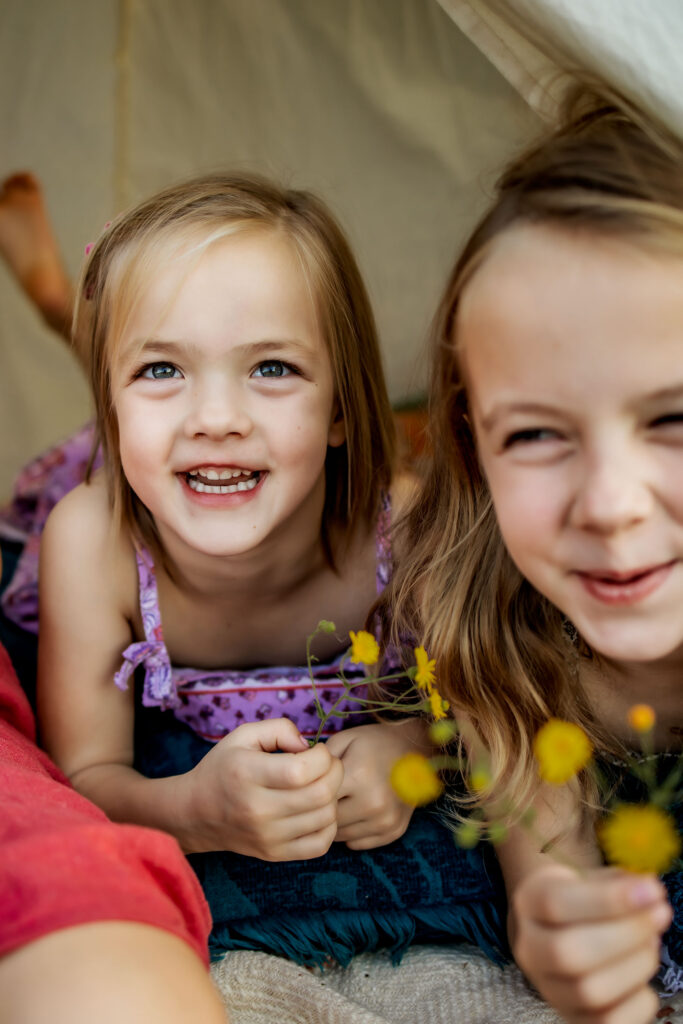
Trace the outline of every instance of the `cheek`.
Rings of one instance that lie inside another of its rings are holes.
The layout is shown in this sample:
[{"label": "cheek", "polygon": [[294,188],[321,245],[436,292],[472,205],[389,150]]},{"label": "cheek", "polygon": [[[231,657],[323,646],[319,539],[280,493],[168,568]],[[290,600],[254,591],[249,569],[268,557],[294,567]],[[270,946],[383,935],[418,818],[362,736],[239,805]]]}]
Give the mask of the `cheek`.
[{"label": "cheek", "polygon": [[519,473],[502,470],[488,475],[489,485],[500,530],[509,553],[523,573],[528,561],[554,543],[561,515],[551,489],[540,475]]},{"label": "cheek", "polygon": [[309,462],[323,460],[326,455],[330,420],[332,415],[331,404],[316,397],[316,400],[299,403],[296,409],[289,409],[287,415],[279,415],[271,420],[271,442],[288,462],[298,462],[305,459]]},{"label": "cheek", "polygon": [[168,446],[163,439],[168,438],[168,431],[164,429],[163,417],[156,412],[153,416],[149,409],[143,409],[138,403],[123,400],[117,403],[115,407],[118,423],[120,460],[127,478],[135,472],[136,467],[150,465],[158,468]]}]

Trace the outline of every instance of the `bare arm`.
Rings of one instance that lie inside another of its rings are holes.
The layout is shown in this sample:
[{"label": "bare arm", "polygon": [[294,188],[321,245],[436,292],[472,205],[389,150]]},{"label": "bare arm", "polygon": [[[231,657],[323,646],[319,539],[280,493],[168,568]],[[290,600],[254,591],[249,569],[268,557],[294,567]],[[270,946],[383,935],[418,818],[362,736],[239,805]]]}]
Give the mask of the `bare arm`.
[{"label": "bare arm", "polygon": [[0,1006],[0,1024],[9,1024],[20,1021],[24,1024],[85,1024],[95,1020],[103,1024],[116,1024],[123,1020],[170,1024],[218,1024],[227,1020],[226,1010],[199,958],[177,937],[150,926],[120,921],[106,921],[58,930],[0,959],[0,986],[3,996]]},{"label": "bare arm", "polygon": [[[291,722],[282,719],[240,727],[213,748],[192,771],[176,777],[148,779],[133,769],[133,691],[121,692],[112,682],[124,649],[133,640],[130,621],[137,590],[133,552],[130,546],[112,536],[104,483],[98,480],[73,492],[55,508],[46,526],[41,553],[41,620],[38,700],[45,746],[79,791],[104,809],[112,819],[156,827],[173,834],[188,853],[225,848],[275,861],[319,856],[327,850],[336,832],[336,797],[342,775],[342,765],[321,745],[310,751]],[[274,758],[273,750],[287,751]]]}]

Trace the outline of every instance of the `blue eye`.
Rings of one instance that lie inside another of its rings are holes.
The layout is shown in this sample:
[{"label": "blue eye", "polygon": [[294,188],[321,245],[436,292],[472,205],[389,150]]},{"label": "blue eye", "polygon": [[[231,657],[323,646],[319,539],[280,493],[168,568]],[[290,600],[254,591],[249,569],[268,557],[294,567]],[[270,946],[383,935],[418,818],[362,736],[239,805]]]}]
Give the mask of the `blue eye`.
[{"label": "blue eye", "polygon": [[252,376],[271,379],[275,378],[279,378],[291,375],[295,371],[289,365],[279,360],[270,360],[259,363],[253,372]]},{"label": "blue eye", "polygon": [[551,440],[557,440],[558,434],[554,431],[547,428],[531,428],[513,432],[505,439],[504,448],[507,449],[518,444],[526,444],[535,443]]},{"label": "blue eye", "polygon": [[181,376],[180,371],[173,364],[161,362],[152,363],[143,368],[139,375],[141,378],[152,380],[166,380]]}]

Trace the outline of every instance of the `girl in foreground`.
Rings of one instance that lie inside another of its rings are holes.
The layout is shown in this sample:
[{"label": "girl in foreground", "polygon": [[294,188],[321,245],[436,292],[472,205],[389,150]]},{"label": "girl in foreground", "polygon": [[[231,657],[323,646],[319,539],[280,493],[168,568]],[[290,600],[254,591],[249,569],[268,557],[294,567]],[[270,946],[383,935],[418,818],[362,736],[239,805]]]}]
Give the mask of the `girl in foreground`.
[{"label": "girl in foreground", "polygon": [[[493,206],[474,232],[451,276],[436,322],[432,398],[435,461],[423,495],[407,521],[406,562],[394,585],[394,628],[416,632],[437,660],[439,687],[490,759],[490,786],[477,798],[495,814],[505,807],[536,805],[535,835],[518,826],[499,852],[510,900],[509,932],[515,957],[545,998],[570,1021],[641,1024],[652,1019],[658,1002],[648,983],[658,966],[660,938],[673,919],[664,888],[655,877],[628,875],[603,866],[595,838],[590,779],[559,789],[539,784],[531,746],[536,731],[551,716],[576,722],[588,733],[601,760],[614,772],[635,740],[626,723],[629,706],[647,699],[657,711],[655,743],[662,762],[681,746],[680,691],[683,661],[683,145],[624,104],[584,90],[573,97],[561,128],[507,168]],[[680,954],[680,921],[675,922],[664,959]],[[681,876],[668,878],[672,893]]]},{"label": "girl in foreground", "polygon": [[[282,191],[262,180],[218,175],[170,188],[114,221],[89,254],[78,299],[74,332],[88,356],[105,468],[62,500],[48,519],[42,540],[40,584],[39,705],[45,745],[76,786],[115,819],[153,825],[175,835],[187,853],[226,849],[272,861],[320,857],[336,838],[359,850],[390,842],[404,832],[411,814],[389,790],[389,766],[400,752],[426,743],[422,723],[359,725],[309,749],[305,736],[317,732],[318,720],[305,662],[305,638],[322,616],[335,620],[339,637],[360,625],[388,576],[393,434],[374,324],[363,284],[347,243],[325,207],[307,193]],[[134,669],[144,665],[143,703],[172,711],[214,746],[192,770],[175,777],[147,778],[133,769]],[[339,696],[335,676],[344,648],[337,635],[323,636],[315,668],[325,708]]]}]

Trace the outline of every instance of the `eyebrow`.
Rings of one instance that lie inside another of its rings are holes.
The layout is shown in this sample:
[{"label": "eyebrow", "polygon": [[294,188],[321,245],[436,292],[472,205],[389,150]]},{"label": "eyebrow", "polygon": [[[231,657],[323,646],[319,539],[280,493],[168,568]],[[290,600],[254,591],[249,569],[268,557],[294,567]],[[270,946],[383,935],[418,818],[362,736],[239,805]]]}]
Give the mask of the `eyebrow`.
[{"label": "eyebrow", "polygon": [[[294,339],[267,339],[259,341],[251,342],[236,346],[236,351],[244,352],[255,357],[265,352],[270,353],[275,352],[296,350],[302,353],[311,352],[311,347]],[[163,354],[174,355],[181,353],[191,352],[198,347],[194,343],[181,340],[165,340],[154,338],[149,338],[140,342],[137,352],[142,353],[153,351]]]},{"label": "eyebrow", "polygon": [[482,417],[481,423],[485,430],[489,431],[495,426],[496,422],[506,414],[513,413],[517,413],[545,415],[551,414],[556,415],[558,410],[548,405],[541,403],[525,402],[506,401],[497,403],[487,415]]},{"label": "eyebrow", "polygon": [[[507,414],[516,413],[532,415],[553,416],[562,415],[563,409],[538,402],[518,402],[511,400],[497,403],[481,420],[482,427],[488,432],[492,429],[500,418]],[[653,404],[664,401],[683,398],[683,383],[674,385],[648,393],[639,397],[638,404]]]}]

